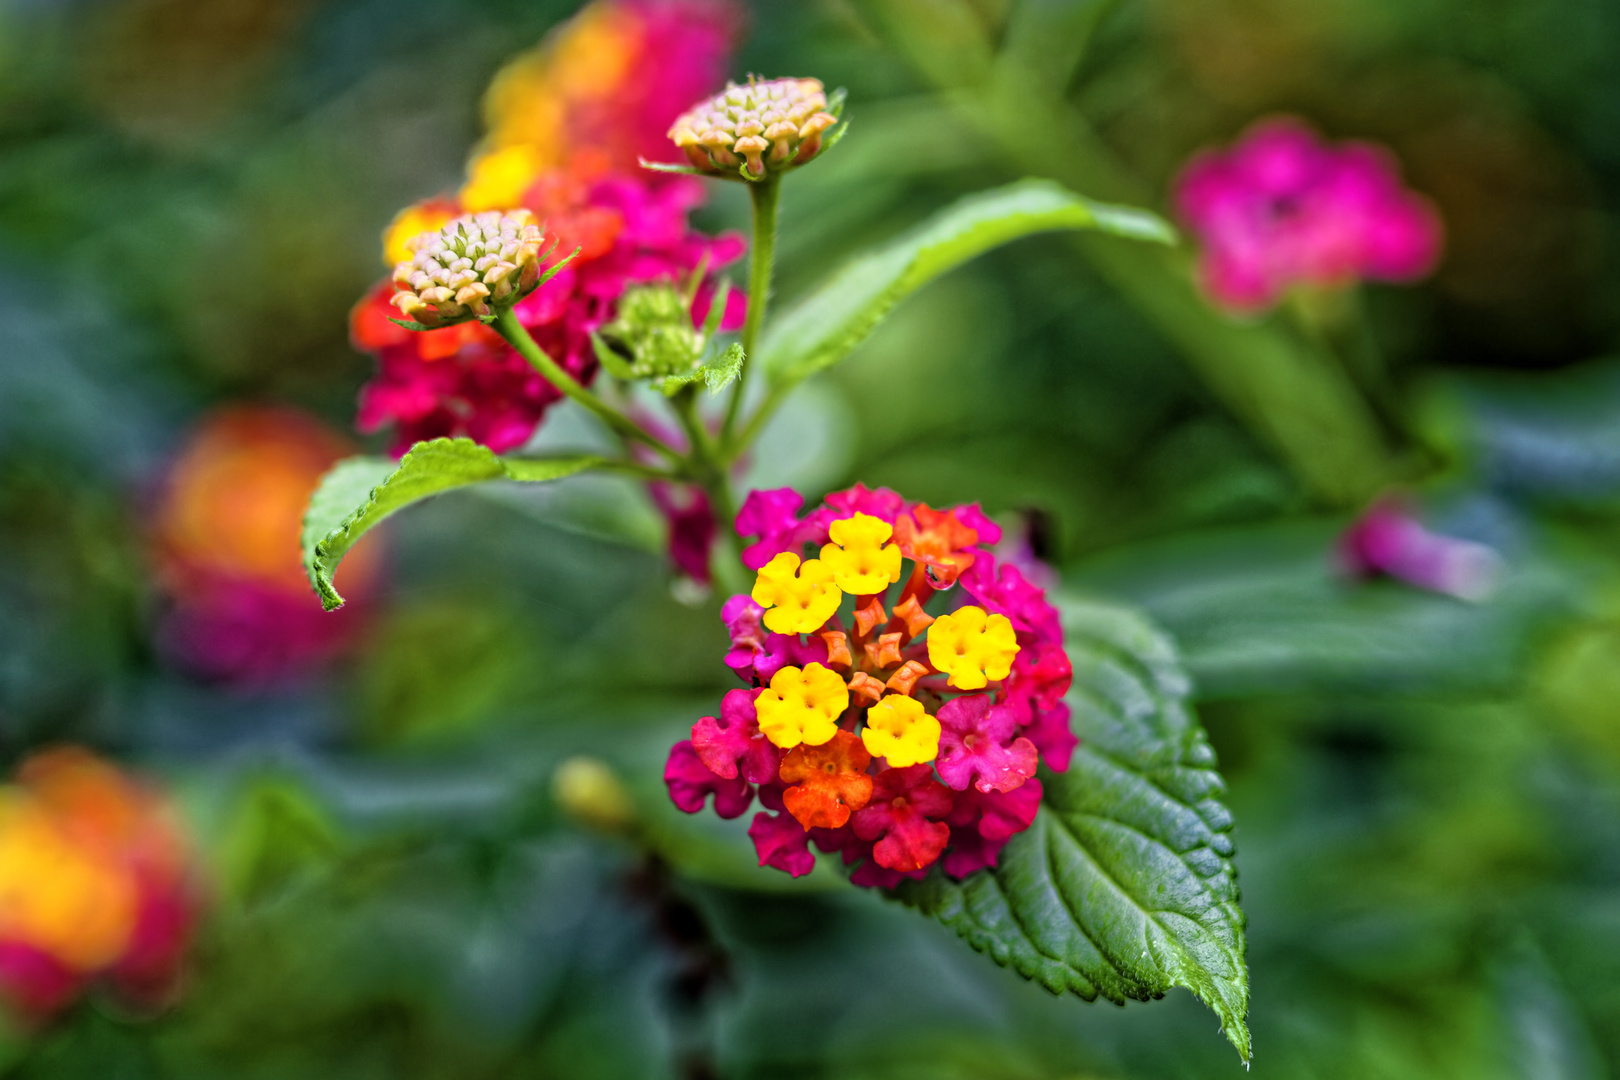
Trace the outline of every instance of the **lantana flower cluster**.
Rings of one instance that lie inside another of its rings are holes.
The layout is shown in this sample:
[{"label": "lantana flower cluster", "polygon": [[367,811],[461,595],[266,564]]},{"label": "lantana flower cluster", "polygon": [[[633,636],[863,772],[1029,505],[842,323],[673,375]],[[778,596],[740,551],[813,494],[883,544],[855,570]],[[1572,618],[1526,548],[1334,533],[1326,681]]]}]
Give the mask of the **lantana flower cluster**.
[{"label": "lantana flower cluster", "polygon": [[81,748],[64,747],[39,753],[22,763],[15,782],[0,788],[0,995],[23,1019],[40,1021],[64,1007],[92,983],[105,983],[131,1004],[160,1005],[174,989],[200,904],[189,845],[163,798]]},{"label": "lantana flower cluster", "polygon": [[1327,143],[1300,120],[1278,116],[1257,123],[1226,151],[1203,151],[1190,162],[1176,182],[1175,199],[1178,214],[1201,242],[1198,270],[1202,286],[1215,302],[1236,313],[1263,312],[1295,286],[1337,288],[1363,280],[1410,283],[1430,273],[1440,257],[1443,235],[1440,218],[1430,201],[1404,186],[1397,161],[1383,148],[1364,142]]},{"label": "lantana flower cluster", "polygon": [[[615,317],[617,300],[631,283],[686,281],[700,265],[706,268],[692,315],[701,326],[714,292],[713,273],[740,259],[746,244],[738,234],[707,237],[688,228],[687,216],[705,197],[695,178],[646,172],[637,158],[669,153],[662,135],[684,104],[721,83],[738,16],[729,4],[696,1],[599,0],[497,76],[487,102],[490,136],[469,162],[467,181],[455,195],[427,200],[402,211],[384,235],[384,257],[392,267],[421,257],[410,243],[469,213],[530,214],[557,259],[579,251],[569,264],[515,305],[514,313],[532,338],[566,373],[589,385],[598,370],[590,334]],[[383,281],[353,310],[350,335],[356,347],[375,356],[379,372],[361,391],[357,426],[366,433],[393,425],[392,451],[400,456],[418,440],[465,435],[501,453],[526,443],[550,406],[563,396],[492,329],[475,319],[416,333],[396,324],[396,281]],[[421,304],[418,284],[433,289],[432,267],[417,267],[424,280],[408,275],[404,286],[419,295],[408,316],[437,313]],[[740,328],[746,312],[743,292],[730,292],[721,328]],[[463,305],[478,314],[476,289]],[[457,280],[456,296],[474,283]]]},{"label": "lantana flower cluster", "polygon": [[810,846],[840,854],[856,884],[890,889],[906,877],[919,878],[936,862],[957,879],[995,863],[1007,839],[1031,825],[1041,800],[1037,764],[1067,770],[1076,742],[1063,699],[1073,677],[1056,610],[1018,568],[990,553],[1002,531],[973,504],[938,511],[891,491],[854,486],[800,517],[801,495],[788,488],[750,493],[736,518],[739,535],[752,538],[743,560],[757,575],[750,592],[731,597],[721,611],[732,641],[725,661],[745,685],[725,694],[718,716],[702,717],[670,753],[664,777],[675,805],[692,814],[711,800],[722,819],[739,817],[758,799],[762,807],[748,829],[761,863],[799,877],[815,866]]}]

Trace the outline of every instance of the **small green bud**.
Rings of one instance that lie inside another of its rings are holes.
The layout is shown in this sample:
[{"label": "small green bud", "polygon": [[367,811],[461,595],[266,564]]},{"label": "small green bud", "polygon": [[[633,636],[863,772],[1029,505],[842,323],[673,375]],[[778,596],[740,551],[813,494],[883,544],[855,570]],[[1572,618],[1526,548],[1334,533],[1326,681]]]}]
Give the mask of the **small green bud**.
[{"label": "small green bud", "polygon": [[692,108],[676,120],[668,135],[697,171],[725,178],[759,181],[809,162],[823,150],[825,133],[840,122],[835,107],[831,112],[821,81],[811,78],[787,78],[759,81],[752,78],[746,86],[730,84],[726,90]]},{"label": "small green bud", "polygon": [[706,335],[693,326],[687,295],[669,283],[631,287],[620,297],[616,320],[603,326],[599,332],[604,341],[628,358],[630,376],[634,378],[655,378],[687,373],[699,368],[707,343]]}]

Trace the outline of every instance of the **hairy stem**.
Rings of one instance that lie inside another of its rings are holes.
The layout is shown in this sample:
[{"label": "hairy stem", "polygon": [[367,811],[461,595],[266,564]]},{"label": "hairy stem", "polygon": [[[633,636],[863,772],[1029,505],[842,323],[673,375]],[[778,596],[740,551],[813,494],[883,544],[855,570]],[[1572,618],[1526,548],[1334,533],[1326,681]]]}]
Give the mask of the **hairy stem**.
[{"label": "hairy stem", "polygon": [[729,401],[719,441],[729,457],[733,456],[738,448],[732,444],[732,435],[745,394],[750,370],[756,365],[755,350],[767,307],[773,268],[780,179],[772,178],[748,184],[752,202],[752,231],[747,314],[741,337],[744,361]]},{"label": "hairy stem", "polygon": [[696,387],[688,386],[679,391],[671,400],[671,404],[691,444],[694,481],[705,491],[722,534],[723,553],[719,554],[714,570],[717,581],[729,593],[743,591],[742,586],[740,547],[735,528],[735,508],[730,490],[726,463],[718,452],[696,411]]}]

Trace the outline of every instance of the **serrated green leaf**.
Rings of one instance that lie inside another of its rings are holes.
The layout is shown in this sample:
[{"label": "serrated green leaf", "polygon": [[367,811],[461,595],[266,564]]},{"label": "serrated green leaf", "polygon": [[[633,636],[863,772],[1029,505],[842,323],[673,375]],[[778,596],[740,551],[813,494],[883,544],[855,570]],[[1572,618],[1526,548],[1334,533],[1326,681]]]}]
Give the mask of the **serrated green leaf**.
[{"label": "serrated green leaf", "polygon": [[599,334],[592,332],[590,338],[594,353],[598,361],[610,376],[625,381],[631,381],[637,377],[633,368],[628,361],[613,349]]},{"label": "serrated green leaf", "polygon": [[603,463],[598,456],[577,456],[543,459],[504,459],[470,439],[457,437],[418,442],[397,464],[387,458],[357,457],[341,461],[323,477],[306,511],[301,538],[304,566],[315,591],[328,611],[344,603],[333,583],[333,575],[342,557],[359,538],[382,520],[408,504],[453,488],[498,479],[537,482],[559,479]]},{"label": "serrated green leaf", "polygon": [[700,369],[710,395],[719,394],[723,389],[739,376],[745,359],[744,351],[739,343],[733,343],[710,360]]},{"label": "serrated green leaf", "polygon": [[1056,230],[1097,230],[1132,239],[1164,243],[1174,243],[1174,231],[1160,218],[1144,210],[1093,202],[1048,181],[1027,180],[960,200],[914,231],[855,261],[769,327],[759,357],[776,383],[793,383],[842,359],[872,332],[896,303],[931,280],[995,246],[1035,233]]},{"label": "serrated green leaf", "polygon": [[996,866],[955,883],[937,869],[921,882],[904,882],[896,895],[950,927],[976,949],[1058,994],[1067,990],[1090,1002],[1100,996],[1117,1003],[1158,998],[1174,986],[1186,987],[1212,1008],[1245,1063],[1250,1057],[1244,923],[1232,859],[1231,815],[1217,799],[1224,790],[1207,737],[1187,706],[1189,684],[1171,642],[1134,611],[1099,604],[1071,604],[1065,611],[1067,647],[1074,666],[1073,723],[1082,741],[1066,773],[1042,772],[1043,805],[1032,827],[1009,841]]}]

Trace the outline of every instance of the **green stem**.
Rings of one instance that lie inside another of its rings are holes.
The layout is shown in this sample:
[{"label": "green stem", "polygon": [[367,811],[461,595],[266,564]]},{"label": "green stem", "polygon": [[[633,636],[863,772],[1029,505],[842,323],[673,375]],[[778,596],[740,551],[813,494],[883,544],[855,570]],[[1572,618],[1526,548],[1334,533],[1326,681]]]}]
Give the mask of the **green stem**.
[{"label": "green stem", "polygon": [[728,457],[735,456],[732,435],[745,394],[750,370],[756,365],[755,349],[767,307],[773,268],[779,196],[779,178],[771,178],[747,184],[752,202],[752,236],[746,318],[741,337],[744,361],[729,401],[720,436],[720,443]]},{"label": "green stem", "polygon": [[692,445],[692,459],[696,467],[694,482],[704,490],[710,501],[712,510],[722,531],[726,554],[722,555],[714,568],[716,579],[728,594],[746,590],[746,582],[741,572],[740,546],[735,528],[735,508],[729,486],[727,464],[722,458],[696,412],[696,387],[688,386],[681,389],[671,400],[671,405]]},{"label": "green stem", "polygon": [[626,460],[606,460],[596,467],[605,471],[615,472],[649,481],[679,481],[683,478],[681,473],[668,471]]},{"label": "green stem", "polygon": [[741,432],[731,444],[728,450],[728,459],[733,460],[757,438],[765,424],[778,408],[789,392],[797,383],[783,382],[773,386],[759,406],[746,423]]},{"label": "green stem", "polygon": [[519,321],[511,307],[498,307],[493,328],[539,373],[565,395],[597,415],[611,428],[627,438],[645,444],[675,463],[681,463],[681,455],[661,440],[647,432],[585,388],[551,359],[535,342]]}]

